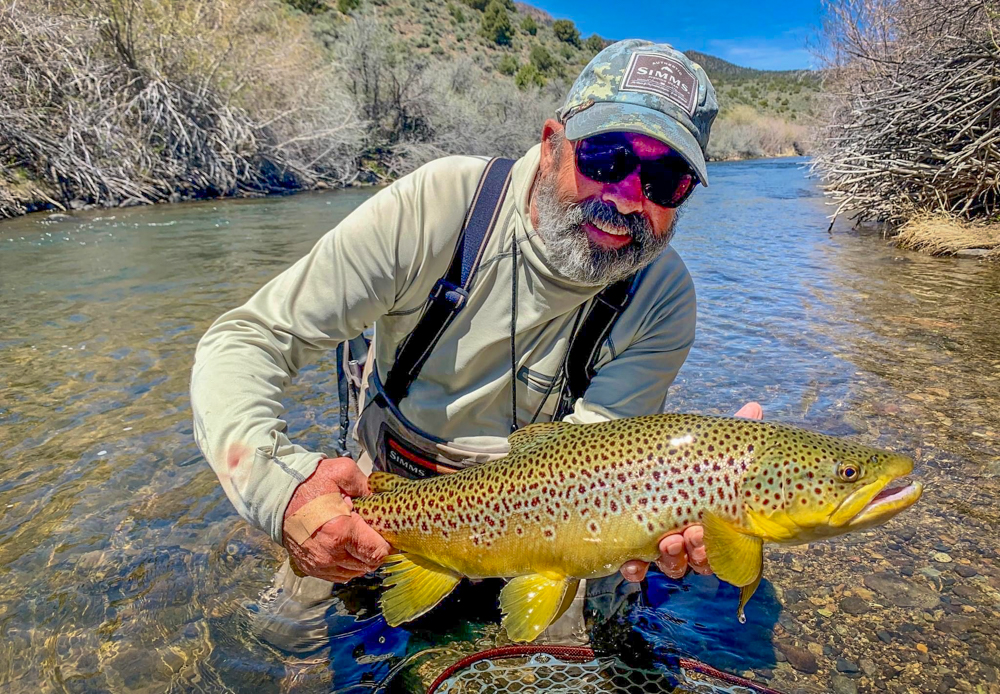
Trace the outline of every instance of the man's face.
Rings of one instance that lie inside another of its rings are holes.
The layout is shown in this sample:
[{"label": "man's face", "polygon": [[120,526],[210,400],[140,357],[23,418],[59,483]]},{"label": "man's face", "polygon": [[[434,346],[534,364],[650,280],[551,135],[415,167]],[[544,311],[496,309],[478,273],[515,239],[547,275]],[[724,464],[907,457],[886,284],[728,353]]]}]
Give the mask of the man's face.
[{"label": "man's face", "polygon": [[[669,243],[677,216],[677,209],[659,206],[648,200],[642,192],[638,168],[621,181],[614,183],[602,183],[591,180],[579,172],[576,165],[573,144],[562,137],[562,125],[550,120],[542,134],[557,132],[555,145],[550,137],[543,141],[539,180],[534,197],[535,225],[545,242],[550,260],[557,270],[571,279],[587,284],[605,285],[631,275],[656,258]],[[671,152],[670,146],[642,134],[624,133],[639,159],[655,159]]]}]

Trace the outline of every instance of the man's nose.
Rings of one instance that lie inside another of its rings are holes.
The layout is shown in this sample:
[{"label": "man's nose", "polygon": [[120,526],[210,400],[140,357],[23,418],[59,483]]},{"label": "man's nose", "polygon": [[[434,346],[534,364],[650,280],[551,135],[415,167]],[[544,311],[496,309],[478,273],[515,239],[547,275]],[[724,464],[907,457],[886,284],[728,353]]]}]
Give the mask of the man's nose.
[{"label": "man's nose", "polygon": [[616,184],[606,184],[602,200],[613,204],[621,214],[628,214],[642,211],[644,199],[638,168],[626,178]]}]

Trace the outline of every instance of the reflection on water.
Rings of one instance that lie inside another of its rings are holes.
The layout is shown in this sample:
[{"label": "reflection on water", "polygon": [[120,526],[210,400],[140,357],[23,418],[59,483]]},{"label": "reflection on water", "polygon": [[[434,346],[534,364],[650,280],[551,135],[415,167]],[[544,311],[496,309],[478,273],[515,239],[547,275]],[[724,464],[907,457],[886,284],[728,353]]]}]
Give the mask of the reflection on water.
[{"label": "reflection on water", "polygon": [[[272,617],[283,598],[280,550],[237,518],[192,442],[187,383],[194,345],[210,321],[306,252],[318,237],[370,194],[354,190],[277,199],[201,203],[22,218],[0,224],[0,445],[0,689],[7,691],[291,691],[370,690],[396,666],[396,687],[417,688],[447,663],[498,641],[495,607],[479,588],[462,591],[448,609],[402,630],[390,630],[370,609],[376,588],[364,584],[283,624]],[[996,394],[1000,388],[1000,269],[965,260],[931,259],[890,248],[880,240],[837,227],[828,235],[824,203],[795,160],[712,165],[712,186],[693,197],[675,242],[695,276],[700,301],[699,339],[668,400],[668,410],[728,414],[750,399],[760,400],[768,417],[914,454],[927,489],[922,502],[886,527],[806,547],[768,548],[765,584],[747,608],[748,625],[735,622],[735,592],[713,579],[652,577],[643,596],[625,614],[628,631],[658,657],[689,655],[787,691],[998,692],[1000,421]],[[338,403],[330,359],[306,368],[287,396],[288,422],[297,441],[316,450],[334,450]]]}]

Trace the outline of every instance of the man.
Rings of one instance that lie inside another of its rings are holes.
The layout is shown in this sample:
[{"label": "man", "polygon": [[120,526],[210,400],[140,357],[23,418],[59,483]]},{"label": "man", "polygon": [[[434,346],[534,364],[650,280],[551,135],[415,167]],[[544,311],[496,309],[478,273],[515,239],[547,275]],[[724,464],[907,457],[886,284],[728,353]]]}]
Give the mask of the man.
[{"label": "man", "polygon": [[[599,346],[595,374],[564,420],[581,423],[662,411],[667,391],[695,339],[695,293],[689,274],[669,244],[680,206],[698,183],[708,185],[704,154],[717,106],[714,90],[702,68],[669,46],[629,39],[608,47],[593,59],[574,84],[558,117],[544,122],[541,143],[515,163],[460,311],[436,337],[415,379],[396,397],[385,394],[401,346],[427,311],[427,299],[447,272],[488,161],[475,157],[450,157],[432,162],[376,194],[320,240],[310,254],[262,288],[247,304],[220,317],[201,340],[191,382],[197,441],[239,512],[285,546],[299,569],[315,577],[341,583],[376,569],[391,549],[349,506],[349,498],[368,493],[366,476],[350,458],[329,459],[290,443],[281,420],[281,392],[303,363],[374,325],[375,337],[367,375],[368,403],[361,424],[365,462],[381,469],[393,467],[377,437],[384,434],[411,474],[458,468],[502,455],[510,429],[555,416],[565,355],[581,319],[606,285],[629,282],[631,299]],[[689,565],[698,573],[710,573],[698,527],[662,539],[659,566],[668,576],[681,577]],[[641,581],[648,565],[635,560],[620,568],[626,580]],[[754,404],[740,414],[760,416]]]}]

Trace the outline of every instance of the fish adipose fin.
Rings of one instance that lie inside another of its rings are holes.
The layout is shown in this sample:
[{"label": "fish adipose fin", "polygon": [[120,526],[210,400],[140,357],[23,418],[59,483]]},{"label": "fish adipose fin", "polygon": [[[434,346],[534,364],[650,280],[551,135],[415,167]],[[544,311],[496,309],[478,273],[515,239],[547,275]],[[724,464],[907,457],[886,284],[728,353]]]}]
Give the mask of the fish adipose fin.
[{"label": "fish adipose fin", "polygon": [[506,584],[500,595],[500,604],[503,615],[503,625],[512,641],[527,642],[533,641],[553,622],[567,610],[576,594],[579,583],[579,579],[559,578],[551,578],[538,574],[532,574],[514,578]]},{"label": "fish adipose fin", "polygon": [[382,568],[385,577],[383,584],[387,590],[382,594],[380,602],[383,614],[388,624],[394,627],[423,615],[430,610],[451,592],[461,580],[462,576],[421,557],[409,554],[396,554],[388,557]]},{"label": "fish adipose fin", "polygon": [[391,491],[398,489],[415,481],[389,472],[374,471],[368,478],[368,486],[372,494]]},{"label": "fish adipose fin", "polygon": [[529,425],[518,430],[508,437],[509,453],[515,453],[524,451],[548,440],[564,429],[574,425],[561,422],[542,422]]},{"label": "fish adipose fin", "polygon": [[763,554],[763,538],[741,532],[728,522],[708,511],[703,517],[704,539],[708,560],[712,569],[721,580],[741,588],[738,615],[741,624],[746,621],[744,608],[758,586],[762,576]]}]

